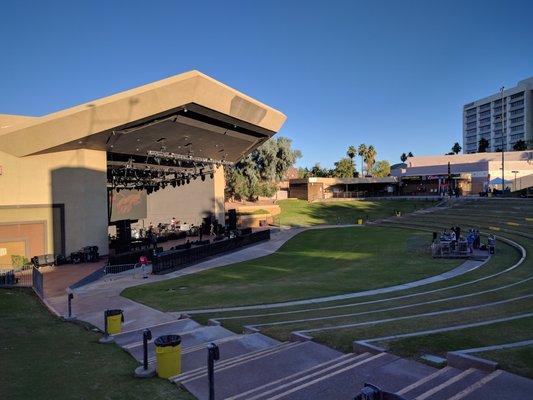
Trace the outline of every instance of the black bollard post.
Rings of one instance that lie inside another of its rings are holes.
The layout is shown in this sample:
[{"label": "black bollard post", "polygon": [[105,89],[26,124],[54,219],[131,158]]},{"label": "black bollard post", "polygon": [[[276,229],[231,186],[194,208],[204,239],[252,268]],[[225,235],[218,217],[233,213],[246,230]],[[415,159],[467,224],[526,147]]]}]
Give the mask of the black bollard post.
[{"label": "black bollard post", "polygon": [[72,318],[72,307],[71,303],[73,298],[73,293],[69,293],[68,296],[68,318]]},{"label": "black bollard post", "polygon": [[146,328],[143,332],[143,366],[144,370],[148,370],[148,341],[152,339],[152,335],[150,330]]},{"label": "black bollard post", "polygon": [[220,356],[219,350],[218,346],[214,343],[210,343],[207,347],[208,351],[208,370],[209,392],[209,400],[215,400],[214,383],[214,361],[219,360]]}]

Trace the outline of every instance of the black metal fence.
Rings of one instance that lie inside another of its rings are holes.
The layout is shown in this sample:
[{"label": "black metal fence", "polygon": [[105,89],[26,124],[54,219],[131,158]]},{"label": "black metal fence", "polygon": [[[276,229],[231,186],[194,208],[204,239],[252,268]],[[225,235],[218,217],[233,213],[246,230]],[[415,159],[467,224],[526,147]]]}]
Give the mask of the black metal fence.
[{"label": "black metal fence", "polygon": [[144,250],[139,250],[126,252],[113,255],[110,255],[108,261],[110,265],[117,265],[134,264],[138,262],[141,256],[145,256],[149,259],[151,259],[153,253],[153,249],[142,249]]},{"label": "black metal fence", "polygon": [[44,298],[44,282],[43,275],[39,270],[37,267],[32,267],[32,274],[33,288],[36,293],[40,298]]},{"label": "black metal fence", "polygon": [[32,270],[33,266],[28,265],[25,266],[14,268],[7,267],[0,269],[0,287],[32,287],[33,283]]},{"label": "black metal fence", "polygon": [[162,274],[183,268],[191,264],[212,256],[231,251],[251,244],[270,239],[270,230],[263,230],[256,232],[222,240],[203,245],[192,247],[188,249],[176,250],[168,251],[160,253],[152,257],[152,272],[155,274]]},{"label": "black metal fence", "polygon": [[105,275],[112,274],[116,274],[128,271],[134,269],[137,265],[140,269],[141,264],[136,264],[131,263],[127,264],[111,265],[106,265],[104,268],[104,273]]}]

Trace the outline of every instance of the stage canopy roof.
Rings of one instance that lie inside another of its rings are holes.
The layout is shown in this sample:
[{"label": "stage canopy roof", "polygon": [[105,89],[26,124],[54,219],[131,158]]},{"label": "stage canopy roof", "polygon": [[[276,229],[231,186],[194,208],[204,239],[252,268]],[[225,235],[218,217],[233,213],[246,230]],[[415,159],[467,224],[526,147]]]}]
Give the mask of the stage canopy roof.
[{"label": "stage canopy roof", "polygon": [[227,86],[197,71],[191,71],[87,103],[40,117],[0,115],[0,150],[18,157],[69,150],[84,149],[101,150],[117,154],[144,156],[150,151],[164,151],[195,157],[235,162],[265,141],[280,129],[286,118],[282,113]]}]

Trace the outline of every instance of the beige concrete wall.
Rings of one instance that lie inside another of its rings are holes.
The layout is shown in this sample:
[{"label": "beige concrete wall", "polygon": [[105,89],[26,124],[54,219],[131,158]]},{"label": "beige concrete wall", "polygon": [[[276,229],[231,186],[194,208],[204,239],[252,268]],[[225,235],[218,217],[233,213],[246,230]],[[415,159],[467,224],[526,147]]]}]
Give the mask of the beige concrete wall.
[{"label": "beige concrete wall", "polygon": [[[108,252],[107,237],[107,200],[106,177],[106,152],[90,150],[78,150],[23,157],[19,158],[0,152],[0,164],[2,171],[0,178],[0,206],[25,206],[32,205],[49,206],[53,204],[65,204],[65,245],[67,254],[87,245],[97,245],[103,255]],[[38,219],[42,217],[37,211],[33,217],[31,211],[26,210],[24,215],[19,212],[9,211],[7,207],[2,207],[4,210],[2,218],[3,222],[13,222]],[[50,215],[47,219],[47,228],[55,230],[48,237],[57,237],[57,228],[53,223],[53,219]],[[49,252],[59,253],[60,249],[52,249],[48,243]]]},{"label": "beige concrete wall", "polygon": [[145,228],[151,221],[155,226],[159,223],[169,223],[174,216],[177,220],[190,224],[199,225],[202,223],[202,218],[213,213],[220,223],[224,224],[224,177],[223,168],[219,167],[212,180],[208,175],[204,182],[199,178],[193,180],[188,184],[174,188],[169,185],[164,189],[148,195],[147,206],[147,218],[138,222],[142,228],[144,222]]}]

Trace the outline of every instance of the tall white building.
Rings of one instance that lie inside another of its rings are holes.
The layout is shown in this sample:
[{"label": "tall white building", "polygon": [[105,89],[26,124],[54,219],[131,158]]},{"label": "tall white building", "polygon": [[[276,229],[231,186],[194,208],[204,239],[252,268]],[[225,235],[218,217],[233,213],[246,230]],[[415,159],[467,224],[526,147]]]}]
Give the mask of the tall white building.
[{"label": "tall white building", "polygon": [[479,141],[483,138],[489,142],[487,152],[504,150],[511,151],[516,142],[520,140],[525,141],[529,149],[533,148],[533,77],[521,81],[514,87],[503,91],[503,120],[502,116],[502,93],[497,93],[464,105],[463,114],[463,153],[474,153],[478,152]]}]

